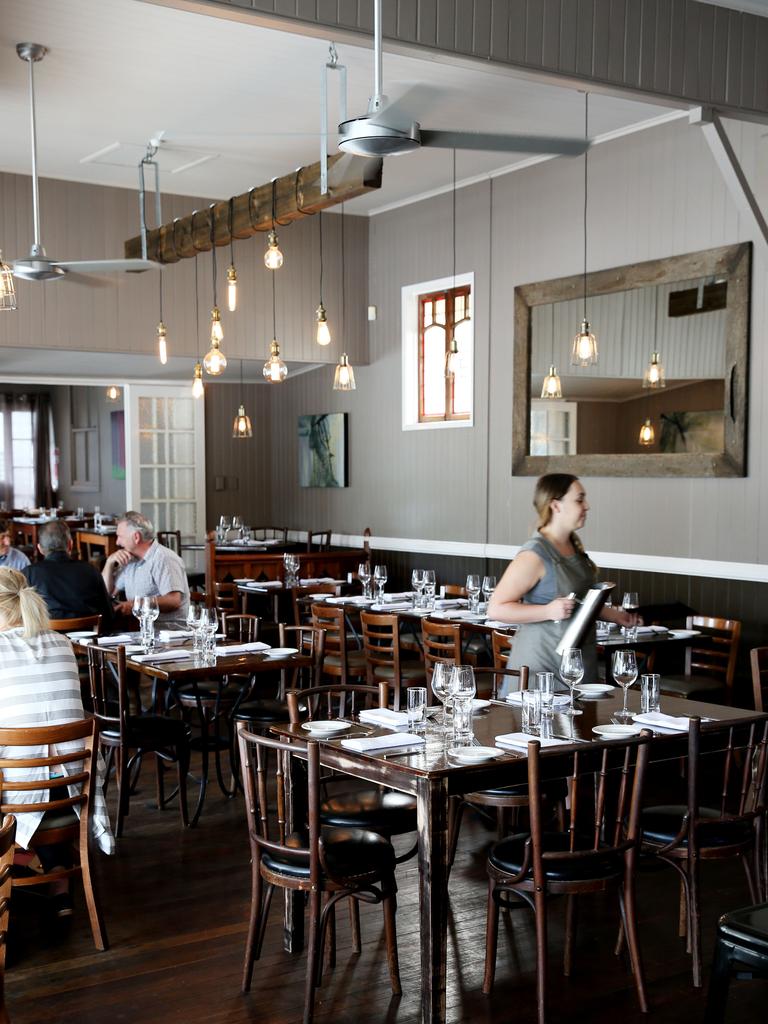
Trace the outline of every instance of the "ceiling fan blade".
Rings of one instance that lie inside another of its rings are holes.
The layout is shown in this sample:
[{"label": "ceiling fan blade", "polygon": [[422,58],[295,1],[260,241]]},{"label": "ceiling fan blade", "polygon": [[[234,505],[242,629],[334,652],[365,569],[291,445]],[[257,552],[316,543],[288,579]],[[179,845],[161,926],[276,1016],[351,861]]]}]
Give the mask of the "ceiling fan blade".
[{"label": "ceiling fan blade", "polygon": [[76,261],[55,261],[54,265],[66,271],[87,274],[94,274],[124,272],[140,272],[148,270],[160,270],[160,264],[153,260],[133,259],[114,259],[110,260]]},{"label": "ceiling fan blade", "polygon": [[86,275],[73,272],[67,272],[66,277],[68,284],[75,284],[92,288],[115,288],[115,282],[110,281],[103,277]]},{"label": "ceiling fan blade", "polygon": [[435,101],[440,98],[440,92],[432,86],[424,83],[398,83],[384,98],[384,105],[370,114],[368,122],[388,127],[407,130],[413,122],[417,122],[435,107]]},{"label": "ceiling fan blade", "polygon": [[421,129],[421,145],[443,148],[495,152],[556,154],[560,155],[575,156],[583,154],[590,145],[585,139],[528,135],[507,135],[487,133],[437,131]]}]

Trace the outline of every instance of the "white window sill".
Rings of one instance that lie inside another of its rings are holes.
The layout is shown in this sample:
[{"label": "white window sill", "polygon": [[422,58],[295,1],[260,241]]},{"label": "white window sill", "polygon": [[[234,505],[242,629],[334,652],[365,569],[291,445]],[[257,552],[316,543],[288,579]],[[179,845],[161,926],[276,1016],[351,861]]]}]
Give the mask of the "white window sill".
[{"label": "white window sill", "polygon": [[445,429],[470,428],[474,426],[473,417],[465,420],[457,420],[435,421],[420,423],[402,424],[402,431],[417,431],[437,429]]}]

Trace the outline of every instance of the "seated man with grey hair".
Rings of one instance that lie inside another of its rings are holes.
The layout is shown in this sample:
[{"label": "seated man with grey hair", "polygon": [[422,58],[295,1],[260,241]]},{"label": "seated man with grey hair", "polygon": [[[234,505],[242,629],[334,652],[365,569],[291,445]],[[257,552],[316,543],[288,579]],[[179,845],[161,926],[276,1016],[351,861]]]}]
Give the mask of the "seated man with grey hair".
[{"label": "seated man with grey hair", "polygon": [[44,557],[43,561],[30,564],[22,570],[28,581],[45,600],[49,614],[54,619],[67,619],[98,614],[102,615],[101,632],[108,632],[112,624],[112,606],[99,570],[89,563],[71,559],[72,538],[68,525],[60,519],[42,525],[38,535],[38,549]]},{"label": "seated man with grey hair", "polygon": [[152,522],[138,511],[128,511],[117,521],[117,540],[118,550],[107,558],[102,575],[108,592],[113,596],[120,590],[124,590],[126,599],[115,605],[115,612],[130,616],[135,596],[157,596],[161,622],[179,619],[185,620],[189,606],[189,587],[184,562],[174,551],[158,543]]}]

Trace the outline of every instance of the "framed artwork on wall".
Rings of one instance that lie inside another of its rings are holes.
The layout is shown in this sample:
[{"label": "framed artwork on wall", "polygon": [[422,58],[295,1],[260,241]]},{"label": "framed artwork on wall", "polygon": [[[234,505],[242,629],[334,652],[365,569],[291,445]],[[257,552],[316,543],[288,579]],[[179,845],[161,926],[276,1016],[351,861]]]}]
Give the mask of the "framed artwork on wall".
[{"label": "framed artwork on wall", "polygon": [[298,417],[299,469],[299,483],[301,487],[344,487],[348,486],[347,471],[347,413],[331,413],[315,415],[302,415]]}]

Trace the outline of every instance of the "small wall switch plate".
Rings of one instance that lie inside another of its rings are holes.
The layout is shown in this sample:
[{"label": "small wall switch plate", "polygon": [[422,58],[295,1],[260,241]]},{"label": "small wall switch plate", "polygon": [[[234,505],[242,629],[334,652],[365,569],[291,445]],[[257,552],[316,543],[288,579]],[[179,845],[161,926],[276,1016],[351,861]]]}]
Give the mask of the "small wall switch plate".
[{"label": "small wall switch plate", "polygon": [[376,321],[377,317],[377,307],[374,305],[368,305],[368,321],[371,322]]},{"label": "small wall switch plate", "polygon": [[216,492],[225,490],[225,476],[215,476],[214,481],[214,488]]},{"label": "small wall switch plate", "polygon": [[239,487],[239,477],[235,476],[227,478],[229,490],[234,491],[238,491]]}]

